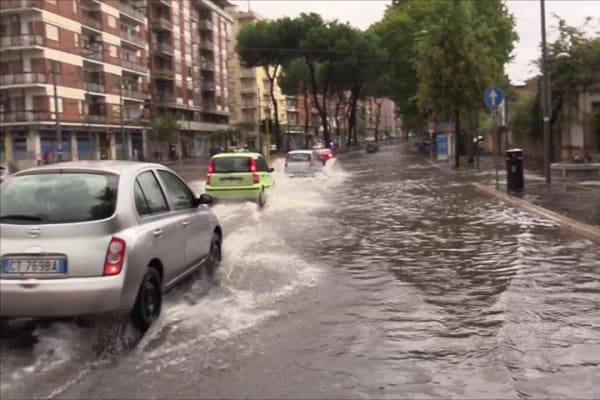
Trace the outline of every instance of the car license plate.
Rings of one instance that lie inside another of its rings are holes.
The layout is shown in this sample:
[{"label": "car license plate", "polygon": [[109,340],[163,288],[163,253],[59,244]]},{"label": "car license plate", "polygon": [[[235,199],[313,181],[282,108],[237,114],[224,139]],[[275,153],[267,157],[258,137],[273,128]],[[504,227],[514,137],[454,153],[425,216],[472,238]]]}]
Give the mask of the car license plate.
[{"label": "car license plate", "polygon": [[225,178],[220,178],[220,182],[226,184],[231,184],[231,185],[240,183],[242,180],[242,178],[240,177],[229,177]]},{"label": "car license plate", "polygon": [[65,274],[67,271],[67,260],[63,258],[10,258],[2,260],[2,271],[6,274]]}]

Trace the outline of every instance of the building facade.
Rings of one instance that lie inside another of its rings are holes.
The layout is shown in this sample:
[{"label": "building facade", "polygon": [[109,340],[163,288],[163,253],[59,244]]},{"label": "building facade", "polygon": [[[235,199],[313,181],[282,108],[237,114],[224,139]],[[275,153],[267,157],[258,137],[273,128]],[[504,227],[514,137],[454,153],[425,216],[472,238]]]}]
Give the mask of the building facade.
[{"label": "building facade", "polygon": [[210,134],[229,125],[227,47],[231,32],[232,20],[225,11],[227,1],[193,0],[0,0],[0,159],[19,169],[42,162],[55,160],[164,158],[175,154],[157,151],[149,134],[150,118],[169,112],[175,114],[182,132],[177,139],[174,152],[184,156],[198,156],[208,153]]}]

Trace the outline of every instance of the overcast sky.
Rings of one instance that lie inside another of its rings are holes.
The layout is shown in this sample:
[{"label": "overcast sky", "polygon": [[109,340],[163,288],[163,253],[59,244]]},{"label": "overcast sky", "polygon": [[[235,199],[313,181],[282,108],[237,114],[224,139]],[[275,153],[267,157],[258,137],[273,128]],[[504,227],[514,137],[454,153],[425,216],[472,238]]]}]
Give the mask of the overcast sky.
[{"label": "overcast sky", "polygon": [[[294,17],[303,12],[316,12],[320,14],[326,19],[337,19],[343,22],[347,21],[358,28],[365,29],[382,17],[387,5],[392,1],[378,0],[336,0],[249,0],[233,0],[241,9],[246,10],[249,3],[252,10],[257,12],[267,18],[276,18],[284,16]],[[510,10],[516,17],[518,34],[520,38],[514,52],[514,60],[508,67],[508,72],[513,82],[519,82],[538,72],[532,67],[531,62],[539,56],[540,26],[540,17],[539,0],[508,0],[508,6]],[[551,14],[558,14],[570,24],[578,26],[582,24],[587,16],[595,17],[594,23],[596,27],[595,31],[600,31],[600,0],[546,0],[546,9],[548,34],[552,39],[552,31],[551,27],[555,21]]]}]

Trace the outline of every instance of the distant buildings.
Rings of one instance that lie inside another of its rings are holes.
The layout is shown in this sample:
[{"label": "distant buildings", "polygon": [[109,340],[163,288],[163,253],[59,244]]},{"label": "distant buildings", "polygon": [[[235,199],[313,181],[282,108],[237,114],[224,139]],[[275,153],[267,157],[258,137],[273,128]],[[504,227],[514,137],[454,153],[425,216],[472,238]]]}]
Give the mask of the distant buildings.
[{"label": "distant buildings", "polygon": [[[156,159],[205,157],[213,143],[220,141],[214,133],[233,125],[244,131],[241,142],[257,150],[260,146],[259,121],[272,118],[274,110],[269,93],[270,85],[263,68],[243,68],[235,52],[235,37],[242,26],[262,19],[258,14],[241,10],[224,0],[0,0],[0,161],[8,162],[18,169],[60,158],[66,160],[101,159]],[[298,148],[314,144],[321,133],[321,122],[311,95],[305,100],[303,94],[284,96],[275,84],[280,126],[284,147]],[[162,144],[150,134],[152,120],[168,113],[174,115],[180,128],[178,136]],[[380,132],[395,131],[393,103],[386,101],[381,113]],[[361,105],[368,135],[374,130],[372,99]],[[343,110],[336,121],[330,120],[333,133],[344,128],[346,118]]]}]

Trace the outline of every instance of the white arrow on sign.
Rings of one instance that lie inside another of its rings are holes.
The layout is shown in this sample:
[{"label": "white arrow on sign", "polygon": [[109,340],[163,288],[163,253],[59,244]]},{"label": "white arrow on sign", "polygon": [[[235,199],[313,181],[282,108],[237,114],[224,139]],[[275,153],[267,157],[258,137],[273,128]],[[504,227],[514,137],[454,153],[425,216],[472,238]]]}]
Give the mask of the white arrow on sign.
[{"label": "white arrow on sign", "polygon": [[496,106],[496,100],[498,96],[495,90],[493,88],[490,92],[489,96],[492,102],[492,106]]}]

